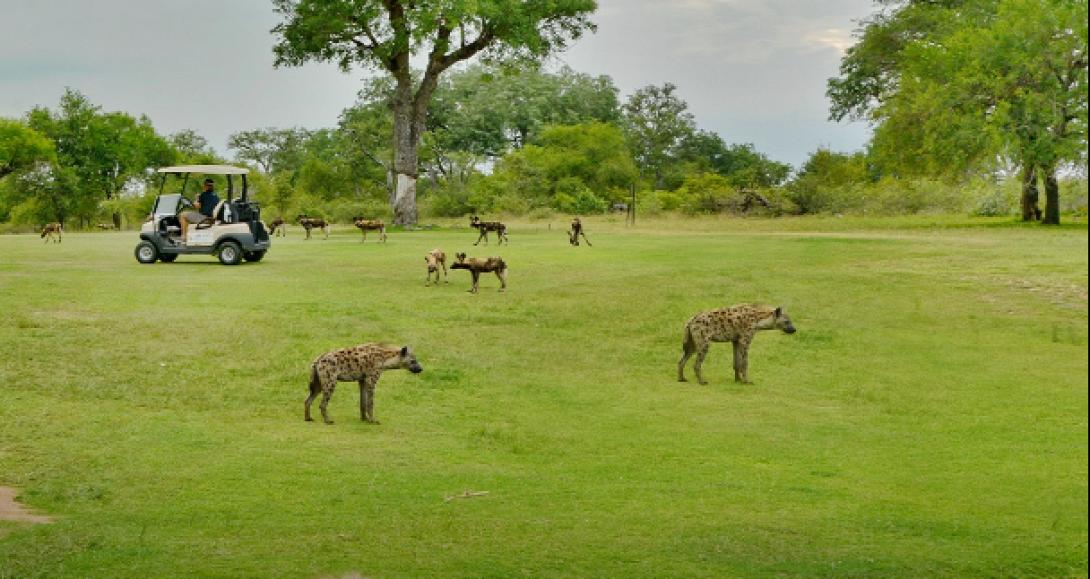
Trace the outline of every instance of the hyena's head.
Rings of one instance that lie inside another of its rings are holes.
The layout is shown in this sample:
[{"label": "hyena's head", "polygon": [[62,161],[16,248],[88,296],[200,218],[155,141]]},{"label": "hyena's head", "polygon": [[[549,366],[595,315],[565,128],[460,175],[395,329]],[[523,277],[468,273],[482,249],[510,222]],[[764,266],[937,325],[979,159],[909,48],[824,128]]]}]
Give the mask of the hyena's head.
[{"label": "hyena's head", "polygon": [[464,253],[456,253],[455,255],[457,263],[463,263],[466,259],[468,254]]},{"label": "hyena's head", "polygon": [[408,346],[403,346],[398,353],[396,357],[386,362],[387,369],[393,369],[395,368],[408,370],[413,373],[419,373],[423,371],[422,367],[411,350]]},{"label": "hyena's head", "polygon": [[777,307],[774,313],[773,323],[773,327],[782,331],[787,334],[792,334],[797,331],[788,315],[784,311],[782,307]]}]

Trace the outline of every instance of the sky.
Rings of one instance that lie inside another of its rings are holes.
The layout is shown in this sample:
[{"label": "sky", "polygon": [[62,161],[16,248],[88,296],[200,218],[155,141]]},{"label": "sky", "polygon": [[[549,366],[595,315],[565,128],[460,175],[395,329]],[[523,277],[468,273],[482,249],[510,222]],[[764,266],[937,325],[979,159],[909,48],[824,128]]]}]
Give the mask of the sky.
[{"label": "sky", "polygon": [[[229,155],[226,138],[234,132],[263,127],[332,127],[373,71],[358,69],[345,74],[332,65],[311,63],[298,68],[273,68],[271,29],[279,21],[268,0],[0,0],[0,117],[19,117],[35,106],[56,107],[66,86],[78,90],[105,110],[147,115],[162,135],[193,128],[222,154]],[[850,46],[857,23],[875,9],[872,0],[601,0],[593,20],[599,27],[552,60],[550,66],[565,64],[580,72],[611,76],[623,99],[642,86],[675,83],[701,129],[716,132],[729,143],[752,143],[771,158],[798,166],[819,146],[848,152],[862,147],[870,134],[865,123],[830,123],[825,92],[826,79],[836,75],[843,51]]]}]

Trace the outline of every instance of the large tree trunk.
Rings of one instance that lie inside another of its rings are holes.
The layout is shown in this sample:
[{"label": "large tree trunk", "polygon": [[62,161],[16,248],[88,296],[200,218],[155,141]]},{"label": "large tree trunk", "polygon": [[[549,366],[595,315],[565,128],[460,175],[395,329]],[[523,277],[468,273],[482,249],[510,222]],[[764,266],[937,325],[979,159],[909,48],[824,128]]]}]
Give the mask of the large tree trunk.
[{"label": "large tree trunk", "polygon": [[407,77],[403,80],[398,78],[398,85],[395,92],[393,107],[394,123],[394,170],[395,186],[392,204],[394,212],[393,224],[406,225],[416,224],[417,219],[416,194],[416,183],[418,176],[418,154],[419,136],[416,132],[414,120],[414,102],[411,82]]},{"label": "large tree trunk", "polygon": [[1055,165],[1045,168],[1045,176],[1044,180],[1045,184],[1046,202],[1043,224],[1057,225],[1060,223],[1059,206],[1059,191]]},{"label": "large tree trunk", "polygon": [[1023,221],[1033,221],[1041,219],[1041,211],[1039,207],[1039,195],[1037,173],[1035,166],[1027,163],[1022,170],[1022,186],[1021,209],[1022,217]]}]

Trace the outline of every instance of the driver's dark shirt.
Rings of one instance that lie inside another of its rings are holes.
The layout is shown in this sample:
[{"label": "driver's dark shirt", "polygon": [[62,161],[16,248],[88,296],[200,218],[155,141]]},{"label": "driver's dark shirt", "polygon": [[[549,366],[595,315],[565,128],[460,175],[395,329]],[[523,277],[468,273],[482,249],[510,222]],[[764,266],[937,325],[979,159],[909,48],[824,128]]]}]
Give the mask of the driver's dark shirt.
[{"label": "driver's dark shirt", "polygon": [[200,204],[200,213],[208,217],[214,217],[213,213],[220,200],[214,191],[204,191],[199,196],[198,201]]}]

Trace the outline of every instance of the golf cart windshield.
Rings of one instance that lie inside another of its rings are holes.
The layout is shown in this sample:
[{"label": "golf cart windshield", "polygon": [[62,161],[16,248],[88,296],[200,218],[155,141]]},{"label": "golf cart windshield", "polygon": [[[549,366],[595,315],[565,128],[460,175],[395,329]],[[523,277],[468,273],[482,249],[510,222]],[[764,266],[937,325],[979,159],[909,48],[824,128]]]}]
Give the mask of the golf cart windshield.
[{"label": "golf cart windshield", "polygon": [[159,196],[153,209],[153,215],[157,216],[170,215],[176,215],[180,206],[189,205],[188,200],[184,199],[181,194],[165,194]]}]

